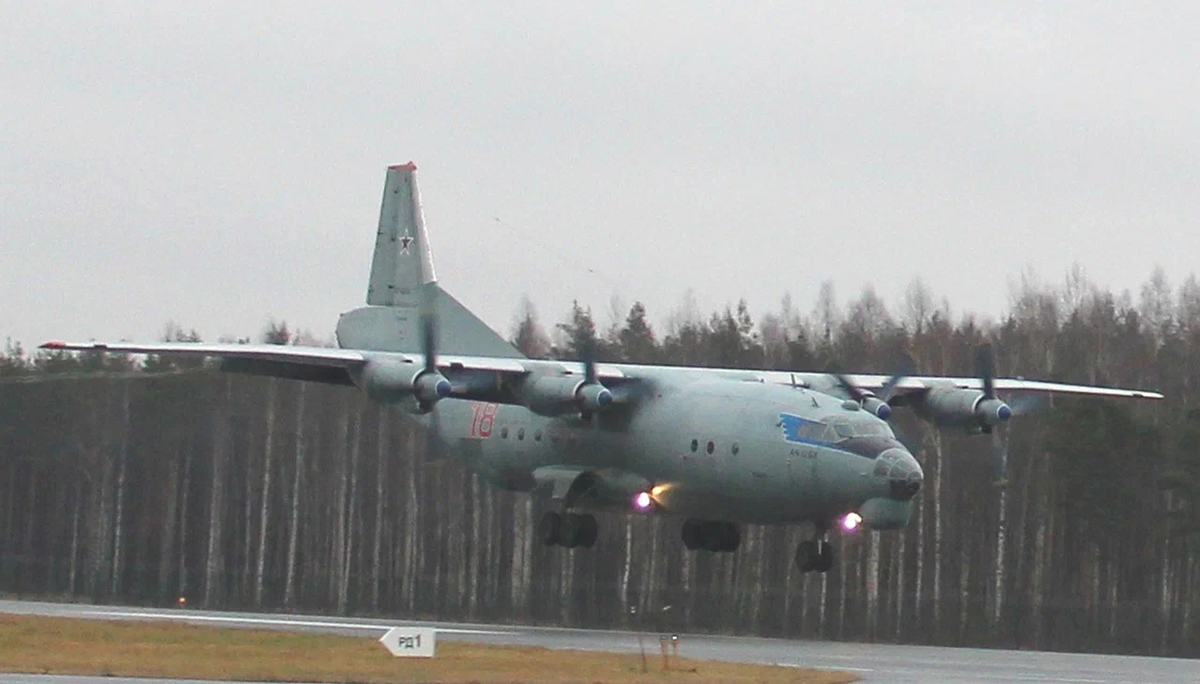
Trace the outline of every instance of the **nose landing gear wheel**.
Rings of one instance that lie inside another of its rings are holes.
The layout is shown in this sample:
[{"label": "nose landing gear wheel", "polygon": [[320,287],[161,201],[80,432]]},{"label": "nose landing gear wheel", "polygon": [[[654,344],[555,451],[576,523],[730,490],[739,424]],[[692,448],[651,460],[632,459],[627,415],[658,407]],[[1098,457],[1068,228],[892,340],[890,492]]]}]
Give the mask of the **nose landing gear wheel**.
[{"label": "nose landing gear wheel", "polygon": [[795,553],[795,561],[798,568],[801,572],[806,573],[815,570],[820,558],[820,550],[815,541],[807,540],[799,544]]}]

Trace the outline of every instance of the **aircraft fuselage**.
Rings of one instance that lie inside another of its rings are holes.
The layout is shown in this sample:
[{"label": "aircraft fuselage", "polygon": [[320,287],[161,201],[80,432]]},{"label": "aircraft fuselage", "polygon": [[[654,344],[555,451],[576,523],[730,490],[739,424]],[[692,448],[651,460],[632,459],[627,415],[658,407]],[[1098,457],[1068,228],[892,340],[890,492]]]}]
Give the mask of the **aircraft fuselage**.
[{"label": "aircraft fuselage", "polygon": [[874,528],[892,528],[906,525],[921,478],[921,470],[883,421],[835,397],[809,390],[760,383],[672,378],[670,372],[662,372],[649,396],[640,397],[636,411],[610,411],[583,418],[578,413],[548,418],[522,406],[445,399],[435,407],[438,436],[466,465],[497,485],[525,492],[539,486],[541,469],[574,469],[598,473],[624,483],[628,493],[603,500],[581,498],[581,507],[632,509],[632,497],[643,491],[652,492],[655,513],[758,524],[831,521],[860,508]]}]

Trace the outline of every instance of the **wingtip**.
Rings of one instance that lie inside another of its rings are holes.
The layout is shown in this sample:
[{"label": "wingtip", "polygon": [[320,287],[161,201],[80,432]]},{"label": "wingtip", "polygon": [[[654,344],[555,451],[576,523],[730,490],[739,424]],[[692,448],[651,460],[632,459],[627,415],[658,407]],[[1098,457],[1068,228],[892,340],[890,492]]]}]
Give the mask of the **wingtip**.
[{"label": "wingtip", "polygon": [[39,345],[39,348],[46,349],[63,349],[67,346],[65,342],[57,340],[51,340]]}]

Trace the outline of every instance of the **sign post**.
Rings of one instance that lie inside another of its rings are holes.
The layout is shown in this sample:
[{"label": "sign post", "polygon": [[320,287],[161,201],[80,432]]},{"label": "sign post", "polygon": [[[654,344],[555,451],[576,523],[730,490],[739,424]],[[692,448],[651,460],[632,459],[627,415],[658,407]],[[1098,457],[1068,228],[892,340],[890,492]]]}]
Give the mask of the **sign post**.
[{"label": "sign post", "polygon": [[395,657],[434,657],[435,653],[436,630],[428,628],[400,627],[392,627],[379,640]]}]

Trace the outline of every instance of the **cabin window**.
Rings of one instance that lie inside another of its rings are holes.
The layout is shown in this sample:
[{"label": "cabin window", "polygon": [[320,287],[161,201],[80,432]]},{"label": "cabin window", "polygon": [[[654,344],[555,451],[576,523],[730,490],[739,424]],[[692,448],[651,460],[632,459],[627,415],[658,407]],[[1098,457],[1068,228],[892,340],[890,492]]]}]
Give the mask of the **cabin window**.
[{"label": "cabin window", "polygon": [[694,439],[693,439],[690,444],[690,448],[693,453],[698,451],[698,444],[699,446],[698,440]]},{"label": "cabin window", "polygon": [[525,436],[525,430],[523,427],[518,430],[517,437],[518,440],[524,440]]},{"label": "cabin window", "polygon": [[539,443],[542,439],[543,434],[541,430],[537,430],[534,434],[534,440]]},{"label": "cabin window", "polygon": [[733,442],[731,446],[731,454],[736,455],[738,454],[740,450],[740,446],[737,442]]},{"label": "cabin window", "polygon": [[507,426],[506,426],[501,429],[501,438],[503,439],[507,439],[508,435],[508,430]]},{"label": "cabin window", "polygon": [[713,454],[715,447],[714,442],[710,441],[709,441],[706,446],[706,450],[708,454]]}]

